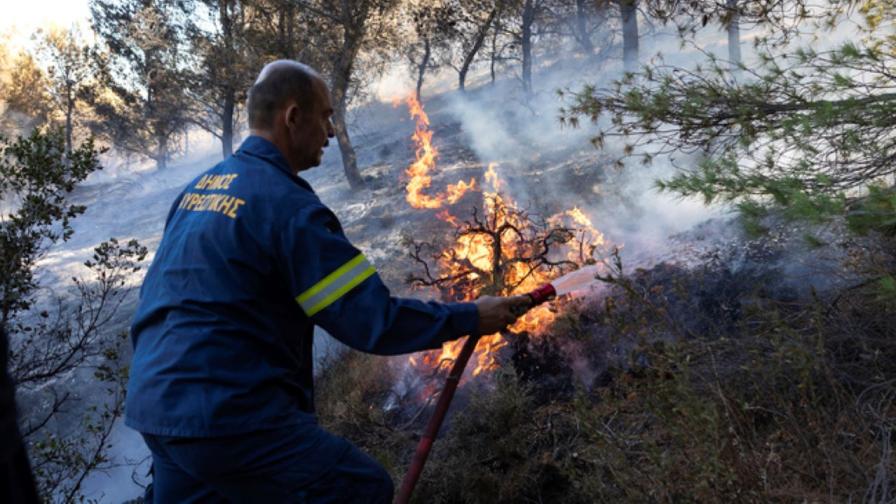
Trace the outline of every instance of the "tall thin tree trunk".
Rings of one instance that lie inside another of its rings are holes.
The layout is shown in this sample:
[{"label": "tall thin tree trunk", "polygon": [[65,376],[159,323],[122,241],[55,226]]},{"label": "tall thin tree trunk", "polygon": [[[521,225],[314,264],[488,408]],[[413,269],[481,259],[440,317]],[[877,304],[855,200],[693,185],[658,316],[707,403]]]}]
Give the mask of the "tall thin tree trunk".
[{"label": "tall thin tree trunk", "polygon": [[482,46],[489,29],[497,14],[497,7],[490,12],[488,17],[477,33],[470,50],[465,55],[459,74],[459,88],[462,92],[465,91],[465,81],[469,70],[474,60],[476,55]]},{"label": "tall thin tree trunk", "polygon": [[[360,189],[365,186],[357,165],[357,157],[349,136],[346,122],[347,102],[347,92],[350,80],[351,64],[346,67],[342,67],[335,73],[332,94],[334,104],[333,123],[335,133],[341,153],[344,171],[351,188]],[[343,57],[348,56],[343,53]]]},{"label": "tall thin tree trunk", "polygon": [[417,68],[416,98],[419,103],[421,96],[421,89],[423,84],[425,73],[431,57],[431,46],[429,37],[426,35],[423,39],[424,43],[424,53],[422,59]]},{"label": "tall thin tree trunk", "polygon": [[281,7],[277,13],[277,49],[281,57],[286,57],[288,51],[286,45],[286,7]]},{"label": "tall thin tree trunk", "polygon": [[492,33],[491,47],[490,64],[490,84],[494,86],[496,79],[496,71],[497,49],[497,40],[498,32],[497,27]]},{"label": "tall thin tree trunk", "polygon": [[730,18],[727,25],[729,59],[732,66],[732,71],[736,76],[739,72],[742,61],[740,38],[738,0],[727,0],[726,5],[729,10],[729,14]]},{"label": "tall thin tree trunk", "polygon": [[235,104],[235,91],[229,87],[225,92],[222,114],[222,154],[225,159],[233,153],[233,119]]},{"label": "tall thin tree trunk", "polygon": [[522,77],[524,93],[528,95],[532,93],[532,26],[534,22],[535,14],[535,8],[532,0],[526,0],[524,4],[522,16],[521,33],[522,67]]},{"label": "tall thin tree trunk", "polygon": [[576,17],[574,26],[577,34],[576,38],[578,39],[580,45],[587,56],[590,57],[594,55],[594,47],[587,29],[587,10],[586,5],[589,0],[576,0]]},{"label": "tall thin tree trunk", "polygon": [[349,136],[346,123],[346,115],[345,104],[337,104],[334,110],[333,119],[333,124],[341,154],[345,174],[351,188],[356,189],[360,189],[364,187],[364,183],[357,166],[357,157]]},{"label": "tall thin tree trunk", "polygon": [[67,158],[72,153],[73,147],[73,116],[75,104],[74,98],[72,95],[72,90],[69,88],[67,92],[65,122],[65,153]]},{"label": "tall thin tree trunk", "polygon": [[163,170],[167,168],[167,164],[169,156],[168,137],[164,135],[157,135],[157,152],[155,156],[158,170]]},{"label": "tall thin tree trunk", "polygon": [[222,150],[223,158],[230,156],[233,152],[233,117],[236,98],[235,94],[235,71],[233,58],[235,58],[234,43],[232,10],[234,6],[233,0],[219,0],[219,23],[222,30],[222,34],[227,56],[234,55],[224,62],[224,77],[225,81],[223,107],[221,112],[222,126]]},{"label": "tall thin tree trunk", "polygon": [[287,48],[286,50],[287,58],[293,57],[293,51],[296,47],[295,40],[295,7],[294,3],[290,2],[287,11]]},{"label": "tall thin tree trunk", "polygon": [[277,44],[280,57],[286,59],[294,57],[292,52],[294,47],[294,17],[295,7],[293,2],[287,2],[279,8],[277,14],[278,20],[277,24],[278,38]]},{"label": "tall thin tree trunk", "polygon": [[620,0],[620,9],[623,33],[623,52],[624,70],[627,72],[634,72],[638,70],[639,48],[639,40],[637,10],[637,0]]}]

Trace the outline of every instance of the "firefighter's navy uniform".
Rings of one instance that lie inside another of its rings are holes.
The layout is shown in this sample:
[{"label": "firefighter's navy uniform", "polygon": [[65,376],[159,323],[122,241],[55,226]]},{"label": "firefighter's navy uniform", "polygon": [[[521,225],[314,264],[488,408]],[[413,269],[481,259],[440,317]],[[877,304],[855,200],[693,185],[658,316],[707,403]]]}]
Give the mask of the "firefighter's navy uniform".
[{"label": "firefighter's navy uniform", "polygon": [[355,349],[378,354],[397,354],[436,348],[444,342],[474,332],[478,323],[477,307],[470,303],[445,304],[392,297],[370,262],[347,240],[335,215],[319,200],[308,183],[294,174],[274,144],[254,135],[245,140],[238,152],[192,181],[174,202],[166,221],[164,235],[144,281],[132,329],[134,349],[126,407],[126,424],[142,433],[153,454],[155,502],[224,501],[259,502],[391,502],[392,483],[385,471],[351,444],[320,429],[314,415],[312,352],[314,324]]}]

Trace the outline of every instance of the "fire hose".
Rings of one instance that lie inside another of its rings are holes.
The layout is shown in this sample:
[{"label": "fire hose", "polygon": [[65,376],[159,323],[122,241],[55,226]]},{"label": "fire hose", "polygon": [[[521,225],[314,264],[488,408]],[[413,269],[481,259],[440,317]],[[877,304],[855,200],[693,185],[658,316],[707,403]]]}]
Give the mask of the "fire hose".
[{"label": "fire hose", "polygon": [[[459,383],[460,379],[481,335],[470,335],[463,346],[451,369],[432,415],[420,440],[409,468],[403,480],[395,504],[408,504],[413,491],[422,472],[430,451],[441,427]],[[527,294],[531,298],[531,303],[515,315],[520,316],[526,311],[549,300],[556,296],[556,289],[550,284],[546,284]]]}]

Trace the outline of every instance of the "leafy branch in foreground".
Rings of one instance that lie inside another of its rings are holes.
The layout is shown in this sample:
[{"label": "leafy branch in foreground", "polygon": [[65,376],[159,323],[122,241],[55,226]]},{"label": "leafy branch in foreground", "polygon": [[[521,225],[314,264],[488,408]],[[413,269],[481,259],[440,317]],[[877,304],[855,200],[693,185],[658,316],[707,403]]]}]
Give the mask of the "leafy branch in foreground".
[{"label": "leafy branch in foreground", "polygon": [[[737,203],[748,217],[760,217],[774,206],[787,217],[816,221],[854,210],[872,186],[887,187],[896,171],[896,72],[893,55],[896,42],[881,29],[872,30],[870,22],[863,42],[849,42],[827,52],[804,48],[784,54],[760,53],[758,63],[736,80],[724,65],[707,53],[707,63],[688,69],[660,63],[646,68],[642,74],[629,76],[607,88],[586,87],[572,97],[570,105],[561,112],[563,121],[577,127],[583,117],[600,126],[593,142],[599,149],[615,138],[622,138],[624,155],[650,164],[657,156],[696,155],[703,158],[671,178],[657,182],[660,188],[684,195],[701,195],[707,202],[720,201]],[[892,20],[896,7],[882,11]]]},{"label": "leafy branch in foreground", "polygon": [[[148,250],[133,239],[124,244],[112,239],[95,248],[92,258],[84,263],[90,272],[89,278],[73,278],[74,288],[67,296],[41,300],[41,286],[36,275],[37,264],[51,246],[69,238],[74,231],[72,221],[86,209],[68,198],[78,184],[99,167],[98,154],[90,140],[70,150],[61,131],[33,131],[30,136],[12,141],[0,137],[0,314],[0,324],[10,336],[9,373],[17,385],[21,408],[20,429],[24,436],[42,497],[49,502],[76,502],[85,500],[80,488],[89,474],[111,467],[116,463],[107,456],[112,430],[123,409],[127,371],[120,358],[124,337],[115,338],[110,328],[116,313],[128,295],[127,281],[138,269]],[[81,378],[92,371],[93,380]]]},{"label": "leafy branch in foreground", "polygon": [[34,265],[52,243],[69,239],[73,232],[71,220],[85,211],[85,207],[67,201],[68,194],[93,171],[100,168],[98,157],[100,153],[89,140],[66,154],[66,145],[62,132],[56,129],[46,132],[35,130],[27,137],[20,137],[13,141],[0,136],[0,249],[0,325],[8,326],[17,313],[30,307],[33,301],[32,296],[37,286],[33,274]]},{"label": "leafy branch in foreground", "polygon": [[[81,485],[90,473],[114,467],[115,461],[108,457],[109,443],[114,425],[123,412],[127,370],[120,357],[127,333],[111,338],[104,334],[127,295],[126,282],[138,269],[148,250],[134,239],[121,245],[115,238],[96,246],[92,259],[85,262],[93,277],[88,280],[75,278],[76,297],[72,303],[59,302],[59,308],[53,316],[45,311],[33,317],[37,322],[17,325],[22,331],[15,335],[16,343],[10,355],[10,371],[22,392],[32,398],[23,412],[23,433],[27,442],[41,494],[51,502],[77,502],[81,497]],[[88,386],[75,391],[66,385],[66,378],[80,371],[93,371],[97,391]]]}]

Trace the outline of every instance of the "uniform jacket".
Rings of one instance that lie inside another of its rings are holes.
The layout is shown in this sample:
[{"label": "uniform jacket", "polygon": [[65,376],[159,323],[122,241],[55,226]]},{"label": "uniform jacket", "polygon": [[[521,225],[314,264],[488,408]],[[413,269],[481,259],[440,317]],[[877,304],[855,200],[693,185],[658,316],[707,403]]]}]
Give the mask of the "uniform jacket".
[{"label": "uniform jacket", "polygon": [[163,436],[212,437],[283,427],[314,419],[312,351],[313,325],[318,325],[340,341],[356,349],[377,354],[398,354],[437,348],[444,342],[474,332],[478,323],[477,307],[470,303],[447,304],[392,297],[371,263],[347,240],[335,215],[323,204],[306,181],[294,175],[274,144],[254,135],[246,139],[239,151],[192,181],[176,199],[167,217],[164,234],[141,289],[140,299],[131,330],[134,349],[126,407],[126,424],[141,432]]}]

